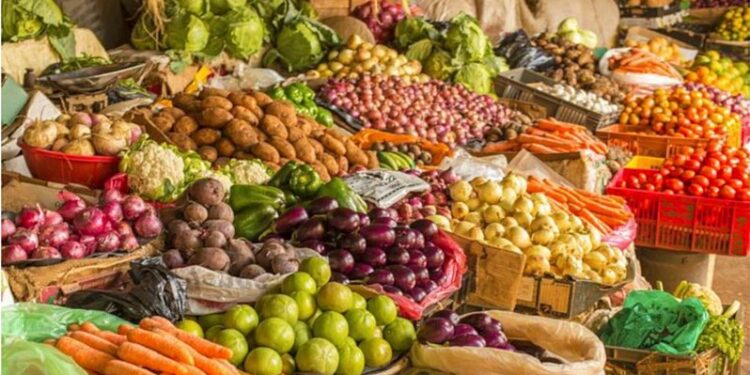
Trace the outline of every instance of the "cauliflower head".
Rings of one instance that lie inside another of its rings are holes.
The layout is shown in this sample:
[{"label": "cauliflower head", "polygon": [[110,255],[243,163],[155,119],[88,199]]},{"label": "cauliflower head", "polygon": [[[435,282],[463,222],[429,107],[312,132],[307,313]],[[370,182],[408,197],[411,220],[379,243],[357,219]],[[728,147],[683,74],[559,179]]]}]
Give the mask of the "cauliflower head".
[{"label": "cauliflower head", "polygon": [[234,184],[250,185],[251,184],[265,184],[271,177],[271,173],[268,167],[259,160],[242,160],[233,159],[221,169],[230,176]]}]

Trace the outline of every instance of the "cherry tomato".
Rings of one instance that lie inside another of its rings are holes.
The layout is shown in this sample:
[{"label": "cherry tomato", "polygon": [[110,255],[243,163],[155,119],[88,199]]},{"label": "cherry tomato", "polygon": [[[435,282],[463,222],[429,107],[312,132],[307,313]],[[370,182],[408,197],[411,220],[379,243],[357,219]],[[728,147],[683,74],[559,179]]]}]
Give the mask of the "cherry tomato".
[{"label": "cherry tomato", "polygon": [[684,166],[685,169],[693,171],[697,171],[700,169],[701,165],[701,163],[697,160],[695,160],[691,159],[686,162]]},{"label": "cherry tomato", "polygon": [[720,188],[715,186],[711,186],[707,188],[706,191],[705,195],[708,197],[715,198],[719,196]]},{"label": "cherry tomato", "polygon": [[668,189],[675,191],[679,191],[684,189],[684,185],[682,181],[678,179],[674,178],[669,179],[665,181],[665,187],[666,185]]},{"label": "cherry tomato", "polygon": [[683,174],[679,177],[684,181],[689,181],[694,177],[696,176],[696,172],[693,170],[687,170],[683,172]]},{"label": "cherry tomato", "polygon": [[750,188],[743,188],[745,189],[740,189],[737,193],[736,197],[738,200],[745,201],[750,201]]},{"label": "cherry tomato", "polygon": [[707,177],[702,175],[697,175],[699,176],[695,176],[692,180],[692,183],[695,184],[699,185],[705,188],[706,188],[710,185],[710,181]]},{"label": "cherry tomato", "polygon": [[704,193],[704,188],[701,186],[697,184],[693,183],[694,184],[689,185],[687,190],[690,195],[698,196],[702,196]]},{"label": "cherry tomato", "polygon": [[716,179],[717,177],[717,173],[715,168],[705,166],[700,169],[700,174],[710,179]]},{"label": "cherry tomato", "polygon": [[733,168],[730,166],[723,166],[719,171],[718,176],[723,179],[728,180],[728,179],[732,178],[733,172]]},{"label": "cherry tomato", "polygon": [[641,172],[637,174],[637,177],[639,181],[640,184],[646,183],[648,179],[646,174],[642,172]]},{"label": "cherry tomato", "polygon": [[655,191],[656,189],[655,185],[651,183],[646,183],[643,185],[643,189],[649,191]]},{"label": "cherry tomato", "polygon": [[726,180],[719,178],[711,180],[710,181],[710,185],[713,186],[719,187],[719,188],[725,185],[726,184]]},{"label": "cherry tomato", "polygon": [[725,199],[734,199],[736,194],[736,193],[735,189],[728,185],[724,185],[723,187],[722,185],[720,192],[720,196]]},{"label": "cherry tomato", "polygon": [[706,166],[717,170],[721,168],[721,164],[719,160],[715,158],[711,157],[704,159],[704,166]]},{"label": "cherry tomato", "polygon": [[730,186],[736,190],[743,188],[744,184],[742,180],[738,179],[730,179],[727,181],[727,185]]},{"label": "cherry tomato", "polygon": [[640,186],[640,182],[637,177],[638,176],[629,176],[626,178],[627,186],[631,188],[638,189]]},{"label": "cherry tomato", "polygon": [[650,178],[651,183],[657,187],[661,187],[663,183],[663,181],[664,175],[663,175],[659,173],[656,173],[651,175],[651,180]]},{"label": "cherry tomato", "polygon": [[684,165],[688,159],[688,157],[687,155],[683,155],[679,154],[674,157],[674,165],[679,167]]}]

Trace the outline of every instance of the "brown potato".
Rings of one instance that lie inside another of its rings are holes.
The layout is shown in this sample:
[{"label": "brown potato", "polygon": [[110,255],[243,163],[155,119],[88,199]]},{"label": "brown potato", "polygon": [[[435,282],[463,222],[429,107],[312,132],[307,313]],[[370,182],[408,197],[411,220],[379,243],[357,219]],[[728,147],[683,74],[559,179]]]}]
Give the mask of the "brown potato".
[{"label": "brown potato", "polygon": [[234,106],[242,105],[241,104],[242,100],[246,94],[242,92],[238,91],[232,91],[227,97],[231,102]]},{"label": "brown potato", "polygon": [[312,124],[308,121],[298,118],[297,128],[299,128],[302,132],[304,136],[309,136],[312,132],[313,128],[313,124]]},{"label": "brown potato", "polygon": [[343,143],[332,136],[327,134],[320,138],[321,142],[326,149],[337,155],[343,155],[347,154],[347,148]]},{"label": "brown potato", "polygon": [[202,110],[201,115],[201,125],[213,128],[223,128],[227,123],[233,119],[233,117],[231,113],[225,109],[221,108],[207,108]]},{"label": "brown potato", "polygon": [[165,133],[170,132],[173,127],[175,122],[174,118],[170,115],[166,113],[159,113],[151,118],[152,123],[160,130]]},{"label": "brown potato", "polygon": [[294,142],[306,136],[305,135],[304,133],[300,128],[295,126],[296,127],[291,127],[287,128],[288,132],[288,138],[287,138],[290,142]]},{"label": "brown potato", "polygon": [[181,116],[176,122],[173,127],[174,131],[180,133],[184,134],[189,135],[198,129],[198,125],[196,121],[192,117],[188,116]]},{"label": "brown potato", "polygon": [[257,105],[249,108],[250,111],[254,113],[257,118],[262,119],[265,115],[264,111],[258,106]]},{"label": "brown potato", "polygon": [[251,149],[252,154],[263,161],[273,163],[278,163],[280,158],[278,151],[271,145],[265,142],[259,142],[258,144],[251,146],[250,151]]},{"label": "brown potato", "polygon": [[308,137],[308,141],[313,147],[317,156],[320,157],[325,151],[325,150],[322,144],[318,141],[314,139]]},{"label": "brown potato", "polygon": [[260,127],[269,137],[277,136],[287,140],[288,134],[287,129],[281,121],[276,116],[270,115],[266,115],[261,121]]},{"label": "brown potato", "polygon": [[273,99],[271,97],[264,93],[259,91],[256,91],[252,93],[252,94],[259,106],[264,107],[269,104],[273,103]]},{"label": "brown potato", "polygon": [[293,143],[296,153],[297,158],[307,163],[311,163],[316,161],[315,151],[313,147],[306,138],[302,138]]},{"label": "brown potato", "polygon": [[253,128],[255,129],[258,136],[258,140],[261,142],[266,142],[269,138],[263,131],[258,128]]},{"label": "brown potato", "polygon": [[268,142],[269,143],[276,148],[279,153],[281,157],[285,158],[292,159],[296,158],[296,152],[292,144],[285,139],[280,137],[272,136]]},{"label": "brown potato", "polygon": [[249,95],[244,95],[238,104],[239,105],[252,110],[254,108],[259,107],[254,97],[253,97]]},{"label": "brown potato", "polygon": [[349,138],[348,136],[338,131],[331,129],[326,129],[326,134],[330,135],[341,142],[346,142]]},{"label": "brown potato", "polygon": [[377,157],[377,153],[373,151],[366,151],[365,153],[368,159],[367,168],[370,169],[377,169],[379,166],[379,161]]},{"label": "brown potato", "polygon": [[201,101],[201,108],[205,110],[205,109],[216,108],[220,108],[224,109],[228,111],[232,109],[233,105],[231,101],[225,97],[217,96],[208,96]]},{"label": "brown potato", "polygon": [[167,107],[162,109],[160,113],[164,113],[169,114],[173,118],[178,121],[181,117],[185,116],[185,112],[182,110],[178,108],[172,107]]},{"label": "brown potato", "polygon": [[347,173],[349,170],[349,163],[347,158],[343,155],[339,155],[337,158],[340,173],[343,174]]},{"label": "brown potato", "polygon": [[255,157],[254,155],[248,152],[237,150],[232,156],[233,158],[238,159],[245,160],[250,159],[254,159]]},{"label": "brown potato", "polygon": [[318,157],[319,161],[323,164],[328,171],[331,176],[339,175],[339,165],[335,157],[328,153],[324,153]]},{"label": "brown potato", "polygon": [[250,110],[241,106],[237,106],[232,109],[231,113],[235,118],[240,119],[245,121],[249,124],[253,126],[257,126],[259,124],[259,120],[257,116]]},{"label": "brown potato", "polygon": [[233,143],[230,139],[226,138],[220,138],[214,145],[218,151],[219,155],[226,157],[231,157],[234,153],[236,149],[235,145]]},{"label": "brown potato", "polygon": [[265,107],[265,112],[268,116],[268,114],[273,115],[280,119],[286,126],[293,126],[297,124],[297,119],[296,112],[292,103],[287,101],[275,101]]},{"label": "brown potato", "polygon": [[207,128],[202,128],[192,133],[190,137],[194,140],[196,144],[201,145],[210,145],[218,141],[221,137],[221,132],[215,129]]},{"label": "brown potato", "polygon": [[243,149],[258,143],[258,131],[245,121],[240,119],[235,118],[227,124],[227,125],[224,129],[224,134],[230,139],[231,139],[236,146]]},{"label": "brown potato", "polygon": [[320,176],[322,180],[327,181],[325,182],[330,181],[331,177],[328,172],[326,168],[321,162],[316,160],[316,161],[310,163],[310,165]]},{"label": "brown potato", "polygon": [[369,160],[367,154],[351,141],[347,141],[345,144],[346,150],[346,154],[347,158],[351,164],[364,166],[368,165]]},{"label": "brown potato", "polygon": [[174,107],[184,110],[186,110],[191,107],[194,102],[198,100],[195,96],[189,94],[183,93],[179,93],[172,98],[172,103]]},{"label": "brown potato", "polygon": [[177,147],[181,150],[185,151],[186,150],[196,150],[197,148],[196,142],[188,136],[184,134],[173,132],[169,132],[168,136],[172,142],[174,142]]},{"label": "brown potato", "polygon": [[218,157],[218,152],[216,148],[212,146],[206,145],[204,145],[199,147],[197,151],[200,156],[204,159],[209,161],[212,162],[216,161]]},{"label": "brown potato", "polygon": [[224,97],[226,98],[230,93],[230,91],[223,89],[216,88],[210,87],[204,87],[200,94],[200,98],[203,99],[210,96],[217,96]]}]

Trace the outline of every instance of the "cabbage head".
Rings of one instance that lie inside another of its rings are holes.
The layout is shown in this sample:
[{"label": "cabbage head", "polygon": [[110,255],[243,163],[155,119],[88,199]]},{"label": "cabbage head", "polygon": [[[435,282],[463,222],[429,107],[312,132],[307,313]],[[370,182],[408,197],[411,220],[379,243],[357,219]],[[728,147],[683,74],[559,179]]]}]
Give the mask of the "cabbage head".
[{"label": "cabbage head", "polygon": [[210,0],[210,9],[212,13],[217,14],[223,14],[233,10],[236,10],[240,8],[245,7],[247,0]]},{"label": "cabbage head", "polygon": [[137,50],[159,50],[161,45],[160,36],[155,34],[155,26],[151,17],[145,14],[142,14],[132,31],[131,36],[131,43]]},{"label": "cabbage head", "polygon": [[207,25],[209,32],[209,39],[205,48],[201,52],[204,56],[213,57],[218,56],[225,48],[225,42],[224,37],[227,35],[228,27],[227,19],[222,16],[209,16],[202,19]]},{"label": "cabbage head", "polygon": [[422,17],[409,17],[401,20],[395,28],[394,37],[397,46],[403,49],[420,40],[427,38],[435,40],[439,38],[440,34],[434,26]]},{"label": "cabbage head", "polygon": [[199,18],[191,14],[186,13],[182,13],[173,18],[167,25],[166,32],[166,43],[169,48],[189,52],[198,52],[204,49],[208,43],[209,35],[209,30],[205,23]]},{"label": "cabbage head", "polygon": [[456,73],[454,77],[454,82],[461,84],[471,91],[481,94],[486,94],[492,92],[492,74],[485,64],[478,63],[470,63],[460,68]]},{"label": "cabbage head", "polygon": [[443,50],[437,49],[429,56],[425,62],[423,72],[433,78],[443,80],[448,80],[455,69],[452,64],[452,59],[449,53]]},{"label": "cabbage head", "polygon": [[34,38],[40,36],[45,30],[46,26],[59,26],[63,24],[65,20],[61,10],[54,0],[6,0],[2,2],[2,39],[10,41],[19,41]]},{"label": "cabbage head", "polygon": [[446,36],[446,47],[451,51],[453,55],[459,63],[479,62],[482,61],[488,51],[491,51],[491,44],[488,37],[484,33],[476,19],[466,14],[462,13],[451,20]]},{"label": "cabbage head", "polygon": [[183,9],[189,13],[199,16],[205,14],[207,10],[208,0],[174,0],[178,8]]},{"label": "cabbage head", "polygon": [[218,34],[224,35],[226,48],[232,57],[244,59],[254,54],[261,49],[264,40],[265,32],[265,27],[263,21],[254,9],[248,7],[244,7],[233,11],[223,16],[227,23],[226,34]]},{"label": "cabbage head", "polygon": [[299,16],[284,25],[276,37],[275,48],[267,53],[264,57],[263,62],[267,66],[277,60],[281,60],[291,71],[299,71],[309,69],[320,62],[329,48],[340,43],[338,35],[332,30],[326,26],[303,16]]},{"label": "cabbage head", "polygon": [[410,45],[408,49],[405,53],[406,57],[411,60],[415,60],[419,61],[424,64],[426,60],[431,54],[435,46],[435,42],[429,39],[423,39]]}]

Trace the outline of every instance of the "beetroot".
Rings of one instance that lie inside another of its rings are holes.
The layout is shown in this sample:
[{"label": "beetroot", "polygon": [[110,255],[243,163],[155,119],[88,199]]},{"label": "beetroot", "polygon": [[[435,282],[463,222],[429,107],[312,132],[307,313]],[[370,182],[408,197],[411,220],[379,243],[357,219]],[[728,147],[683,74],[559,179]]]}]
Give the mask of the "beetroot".
[{"label": "beetroot", "polygon": [[2,240],[5,240],[16,232],[16,227],[15,223],[11,220],[7,219],[2,219],[2,224],[1,222],[0,226],[2,233]]},{"label": "beetroot", "polygon": [[16,224],[21,227],[26,228],[34,228],[40,225],[44,222],[45,217],[42,209],[37,205],[35,206],[29,206],[25,207],[20,211],[16,217]]},{"label": "beetroot", "polygon": [[1,260],[4,265],[26,260],[28,259],[28,254],[20,245],[16,244],[10,244],[2,248],[2,258]]},{"label": "beetroot", "polygon": [[87,252],[86,247],[79,242],[75,241],[69,241],[60,246],[60,251],[63,258],[68,259],[80,259],[86,256]]}]

